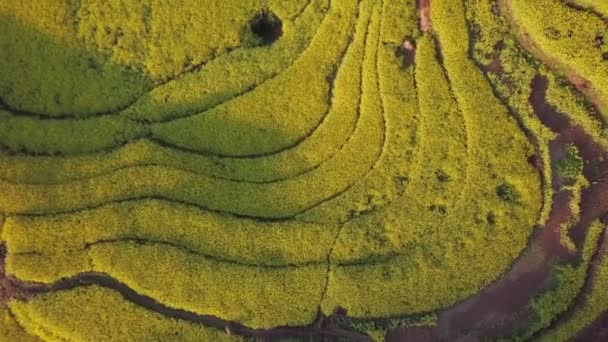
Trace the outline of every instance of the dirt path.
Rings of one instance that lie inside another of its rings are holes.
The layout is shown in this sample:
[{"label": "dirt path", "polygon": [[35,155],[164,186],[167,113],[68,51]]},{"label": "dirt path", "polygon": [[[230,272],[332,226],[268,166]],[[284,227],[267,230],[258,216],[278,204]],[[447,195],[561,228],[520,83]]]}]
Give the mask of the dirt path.
[{"label": "dirt path", "polygon": [[[585,279],[583,287],[576,297],[573,304],[564,312],[555,319],[550,326],[536,333],[534,337],[540,337],[546,332],[551,331],[554,327],[559,327],[562,322],[569,320],[579,307],[586,305],[586,294],[590,292],[595,280],[599,265],[604,261],[604,258],[608,257],[608,235],[605,227],[600,238],[598,247],[594,255]],[[589,334],[595,334],[599,332],[592,326],[590,326],[582,332]]]},{"label": "dirt path", "polygon": [[[600,217],[605,224],[608,212],[608,181],[604,178],[608,171],[608,155],[581,126],[570,124],[565,116],[558,112],[556,108],[548,104],[545,100],[548,82],[544,77],[538,76],[533,80],[533,91],[530,101],[536,113],[544,124],[557,133],[558,137],[550,143],[551,160],[554,161],[563,156],[563,152],[568,144],[575,144],[585,161],[584,174],[592,185],[583,191],[580,206],[581,211],[579,221],[569,232],[570,237],[580,251],[582,249],[588,226]],[[605,227],[596,253],[593,257],[583,288],[578,294],[572,306],[555,320],[550,327],[537,333],[539,337],[545,331],[557,326],[572,315],[577,309],[585,304],[585,294],[589,292],[594,280],[598,264],[608,253],[608,235]],[[590,86],[586,81],[580,82],[580,78],[571,73],[568,78],[597,108],[601,106],[589,91]],[[599,324],[590,326],[583,332],[580,340],[589,341],[588,336],[595,336],[608,333],[601,330],[601,319]],[[554,187],[562,186],[558,177],[554,177]]]},{"label": "dirt path", "polygon": [[536,75],[532,82],[532,93],[530,98],[530,102],[535,112],[545,126],[549,127],[553,131],[557,133],[563,132],[570,127],[570,121],[566,117],[561,115],[551,106],[545,101],[546,93],[548,86],[548,80],[544,77]]},{"label": "dirt path", "polygon": [[13,295],[8,292],[8,287],[9,283],[5,275],[5,269],[6,247],[4,244],[0,244],[0,302],[5,302]]},{"label": "dirt path", "polygon": [[410,341],[415,342],[431,342],[440,340],[440,335],[437,329],[433,327],[413,327],[406,329],[398,329],[387,334],[386,341],[393,342],[406,342]]},{"label": "dirt path", "polygon": [[430,14],[430,1],[432,0],[418,0],[418,3],[420,19],[419,26],[420,24],[420,30],[423,32],[429,32],[432,30],[432,26]]},{"label": "dirt path", "polygon": [[[437,326],[423,329],[402,329],[389,335],[389,341],[402,341],[398,338],[406,336],[416,336],[418,340],[436,341],[441,340],[493,340],[502,336],[508,336],[527,326],[533,314],[528,307],[530,300],[544,289],[553,279],[554,262],[566,263],[577,262],[579,255],[570,253],[560,242],[560,226],[571,218],[570,202],[572,194],[568,191],[560,191],[562,183],[554,171],[554,201],[550,217],[545,226],[534,233],[527,248],[504,275],[474,296],[443,311],[439,312]],[[573,126],[567,118],[546,102],[547,80],[539,76],[533,80],[530,102],[540,120],[559,135],[549,144],[552,163],[563,156],[565,147],[572,142],[579,148],[586,165],[584,172],[592,185],[583,192],[580,205],[581,209],[580,221],[571,230],[571,236],[579,251],[587,234],[587,229],[592,222],[608,213],[608,181],[601,181],[608,173],[608,161],[598,162],[606,154],[580,126]],[[586,280],[586,284],[591,284],[594,272],[590,272]],[[572,308],[580,304],[578,298]],[[593,262],[598,262],[596,255]]]}]

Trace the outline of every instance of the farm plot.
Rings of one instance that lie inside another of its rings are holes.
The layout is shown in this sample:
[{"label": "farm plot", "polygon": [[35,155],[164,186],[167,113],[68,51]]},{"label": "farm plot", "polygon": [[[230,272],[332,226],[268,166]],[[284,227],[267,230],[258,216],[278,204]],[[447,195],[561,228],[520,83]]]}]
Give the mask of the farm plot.
[{"label": "farm plot", "polygon": [[328,0],[180,1],[169,3],[155,0],[114,1],[107,5],[91,0],[26,2],[7,0],[0,4],[0,324],[0,341],[99,341],[364,340],[545,339],[598,338],[607,307],[608,239],[605,230],[608,211],[608,26],[603,5],[585,1],[463,0]]}]

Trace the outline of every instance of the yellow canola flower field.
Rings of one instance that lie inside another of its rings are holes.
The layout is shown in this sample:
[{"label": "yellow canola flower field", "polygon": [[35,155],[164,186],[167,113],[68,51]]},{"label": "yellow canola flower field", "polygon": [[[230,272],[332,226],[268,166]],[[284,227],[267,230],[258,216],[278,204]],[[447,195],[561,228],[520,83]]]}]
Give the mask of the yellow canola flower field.
[{"label": "yellow canola flower field", "polygon": [[[573,253],[582,253],[578,261],[550,260],[555,286],[532,293],[526,307],[532,318],[522,329],[499,336],[523,340],[542,333],[562,341],[575,335],[608,308],[600,289],[605,280],[605,263],[599,264],[603,223],[585,212],[586,188],[602,182],[588,178],[597,156],[570,143],[574,165],[559,150],[560,133],[532,101],[541,78],[545,81],[544,100],[602,150],[608,147],[601,102],[608,99],[608,49],[593,45],[605,34],[608,45],[608,24],[600,19],[606,8],[588,1],[508,0],[322,0],[180,1],[5,0],[0,3],[0,341],[246,341],[255,338],[322,337],[383,339],[387,330],[417,326],[440,330],[445,312],[481,295],[530,253],[531,240],[550,227],[560,193],[571,191],[573,214],[559,232]],[[565,79],[562,71],[575,72],[593,85],[592,104]],[[551,324],[572,306],[587,288],[592,306],[579,308],[560,327]],[[554,62],[548,63],[519,45],[517,35],[524,32]],[[586,239],[565,239],[583,221]],[[597,273],[597,283],[585,285],[587,272]],[[572,180],[558,170],[567,163]],[[420,20],[430,22],[431,29],[420,30]],[[545,11],[551,20],[540,20]]]}]

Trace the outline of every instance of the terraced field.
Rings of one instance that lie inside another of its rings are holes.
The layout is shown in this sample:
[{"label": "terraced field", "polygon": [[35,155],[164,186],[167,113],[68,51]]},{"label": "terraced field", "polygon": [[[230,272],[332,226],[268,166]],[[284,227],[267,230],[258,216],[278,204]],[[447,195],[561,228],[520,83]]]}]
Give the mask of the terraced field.
[{"label": "terraced field", "polygon": [[0,12],[0,341],[425,341],[480,340],[600,341],[608,338],[608,79],[608,9],[602,0],[320,0],[180,1],[2,0]]}]

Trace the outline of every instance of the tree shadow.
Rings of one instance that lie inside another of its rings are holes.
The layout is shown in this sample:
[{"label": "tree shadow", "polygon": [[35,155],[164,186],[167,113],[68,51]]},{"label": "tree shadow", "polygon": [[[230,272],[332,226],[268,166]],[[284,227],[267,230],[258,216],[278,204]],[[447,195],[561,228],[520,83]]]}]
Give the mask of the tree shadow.
[{"label": "tree shadow", "polygon": [[[314,194],[332,183],[333,172],[325,172],[322,177],[306,178],[296,186],[272,188],[274,184],[314,171],[320,163],[311,163],[310,153],[290,154],[298,145],[252,155],[227,157],[205,151],[179,149],[175,146],[163,145],[159,143],[157,147],[128,145],[79,156],[40,156],[23,150],[15,157],[23,159],[8,174],[18,175],[27,182],[29,173],[42,183],[70,183],[69,187],[52,187],[53,191],[44,189],[44,185],[21,187],[23,191],[5,194],[13,202],[10,212],[46,213],[90,209],[108,202],[116,202],[146,198],[160,198],[179,203],[198,205],[202,208],[219,211],[226,206],[232,214],[262,213],[270,218],[274,216],[273,210],[294,212],[317,200]],[[50,117],[67,119],[73,116],[83,118],[119,111],[152,87],[153,81],[141,72],[110,62],[101,54],[54,40],[45,34],[24,26],[12,18],[0,16],[0,73],[7,76],[0,77],[0,100],[18,116]],[[260,150],[294,139],[293,135],[275,127],[261,126],[254,118],[245,122],[232,122],[227,118],[220,129],[210,130],[204,133],[219,138],[210,140],[230,145],[233,151],[241,152],[239,145],[258,146]],[[66,129],[50,128],[35,139],[43,139],[51,134],[65,136],[66,141],[56,142],[77,146],[81,140],[71,143],[70,139],[93,139],[96,130],[78,131],[77,120],[60,121]],[[160,166],[215,177],[225,181],[211,186],[198,184],[199,178],[187,178],[183,172],[130,172],[133,166],[154,168]],[[123,179],[110,177],[100,184],[95,184],[86,179],[107,176],[116,171],[126,175]],[[282,263],[283,255],[278,249],[260,257]],[[222,138],[226,131],[236,132],[234,141]],[[145,138],[153,142],[153,136],[144,134],[133,139]],[[226,180],[234,182],[234,188],[226,186]],[[272,35],[278,31],[273,25],[269,30]],[[60,178],[68,173],[72,176],[68,180]],[[178,135],[188,132],[176,130],[173,134]],[[301,143],[305,143],[310,136],[303,136]],[[279,189],[292,189],[282,194]],[[315,200],[304,200],[307,196]]]},{"label": "tree shadow", "polygon": [[18,22],[15,18],[0,15],[0,91],[0,99],[4,105],[13,111],[25,113],[42,113],[46,116],[72,116],[85,117],[99,113],[115,111],[131,102],[133,98],[149,89],[152,82],[141,72],[108,62],[100,53],[95,53],[76,46],[61,42]]}]

